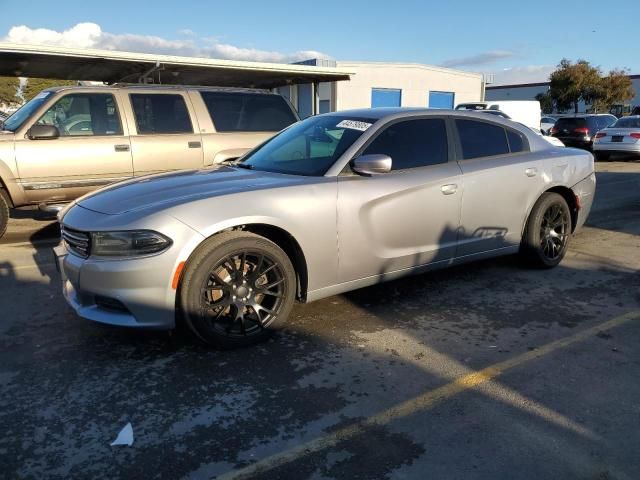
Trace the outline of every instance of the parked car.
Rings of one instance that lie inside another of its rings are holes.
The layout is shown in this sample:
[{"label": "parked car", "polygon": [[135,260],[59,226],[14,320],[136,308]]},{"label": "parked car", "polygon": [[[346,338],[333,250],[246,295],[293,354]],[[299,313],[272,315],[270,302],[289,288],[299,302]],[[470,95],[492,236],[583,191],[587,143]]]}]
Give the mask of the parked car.
[{"label": "parked car", "polygon": [[551,135],[561,140],[566,146],[575,147],[591,150],[595,134],[600,130],[608,127],[618,120],[615,116],[607,114],[585,114],[559,118],[551,130]]},{"label": "parked car", "polygon": [[100,186],[131,177],[166,171],[207,167],[231,158],[236,158],[282,129],[298,120],[297,114],[283,97],[266,91],[241,89],[124,85],[107,87],[63,87],[44,90],[5,121],[0,132],[0,237],[5,232],[10,209],[37,204],[44,210],[57,211],[64,204]]},{"label": "parked car", "polygon": [[589,213],[595,191],[594,156],[581,150],[556,148],[525,127],[502,118],[452,110],[363,109],[313,116],[288,128],[235,162],[207,170],[192,170],[133,179],[107,187],[77,200],[59,213],[63,243],[55,248],[66,300],[81,317],[98,322],[129,327],[174,328],[177,318],[207,343],[226,348],[247,345],[265,339],[271,331],[284,325],[295,300],[307,302],[407,275],[479,259],[519,252],[532,266],[554,268],[564,257],[572,233],[582,226]]},{"label": "parked car", "polygon": [[639,115],[640,115],[640,106],[635,106],[632,111],[630,115],[634,116]]},{"label": "parked car", "polygon": [[535,130],[540,128],[541,110],[539,101],[503,100],[497,101],[471,102],[458,104],[455,110],[480,110],[487,111],[494,110],[501,111],[513,120],[522,123]]},{"label": "parked car", "polygon": [[621,118],[613,125],[598,132],[595,136],[593,147],[594,152],[599,160],[608,160],[611,154],[618,153],[623,153],[636,155],[640,155],[640,115]]},{"label": "parked car", "polygon": [[541,132],[545,135],[549,135],[551,130],[555,124],[555,122],[558,120],[554,117],[548,116],[542,116],[540,124],[540,128]]}]

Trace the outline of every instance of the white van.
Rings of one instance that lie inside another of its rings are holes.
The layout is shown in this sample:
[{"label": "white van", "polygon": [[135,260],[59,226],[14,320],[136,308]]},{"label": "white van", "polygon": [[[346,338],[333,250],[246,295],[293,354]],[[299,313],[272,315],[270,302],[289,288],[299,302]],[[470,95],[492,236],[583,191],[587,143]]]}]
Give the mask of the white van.
[{"label": "white van", "polygon": [[531,128],[536,132],[540,132],[541,112],[540,102],[536,101],[486,101],[482,102],[474,102],[462,103],[456,106],[455,110],[495,110],[500,111],[508,115],[512,120],[523,124]]}]

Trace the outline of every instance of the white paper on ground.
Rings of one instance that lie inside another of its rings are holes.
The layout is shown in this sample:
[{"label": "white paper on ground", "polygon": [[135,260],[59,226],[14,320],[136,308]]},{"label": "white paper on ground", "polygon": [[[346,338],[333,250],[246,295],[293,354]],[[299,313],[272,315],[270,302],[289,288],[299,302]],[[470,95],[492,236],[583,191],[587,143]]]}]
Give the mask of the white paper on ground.
[{"label": "white paper on ground", "polygon": [[124,445],[131,446],[134,441],[133,431],[131,423],[127,423],[123,429],[119,433],[115,440],[110,444],[111,446],[120,445]]}]

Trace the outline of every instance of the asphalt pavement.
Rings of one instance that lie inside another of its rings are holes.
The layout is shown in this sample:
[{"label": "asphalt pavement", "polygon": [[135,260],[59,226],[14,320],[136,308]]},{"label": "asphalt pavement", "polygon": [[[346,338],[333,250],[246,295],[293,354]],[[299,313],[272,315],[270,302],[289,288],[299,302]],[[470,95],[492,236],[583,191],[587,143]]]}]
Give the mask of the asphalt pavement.
[{"label": "asphalt pavement", "polygon": [[[49,219],[16,218],[0,249],[0,478],[128,478],[401,479],[539,479],[634,480],[640,478],[640,230],[640,162],[598,163],[596,202],[587,226],[573,238],[570,253],[554,271],[527,270],[513,257],[480,262],[382,284],[295,308],[288,328],[261,346],[229,352],[209,350],[182,332],[145,332],[99,326],[76,317],[64,303],[49,247],[56,242],[57,226]],[[128,422],[132,425],[133,445],[109,445]]]}]

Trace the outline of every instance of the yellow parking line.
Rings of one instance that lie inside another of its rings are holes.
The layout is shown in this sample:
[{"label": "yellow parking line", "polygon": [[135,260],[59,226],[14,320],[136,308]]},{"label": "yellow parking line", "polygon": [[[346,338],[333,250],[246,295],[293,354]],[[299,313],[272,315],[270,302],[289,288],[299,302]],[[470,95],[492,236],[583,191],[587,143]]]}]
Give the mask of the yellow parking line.
[{"label": "yellow parking line", "polygon": [[461,377],[447,384],[389,408],[377,414],[328,434],[301,444],[285,451],[272,455],[241,469],[228,472],[216,478],[224,480],[233,479],[245,479],[257,474],[263,473],[296,460],[310,454],[323,450],[362,433],[372,426],[384,426],[395,420],[429,409],[446,400],[460,393],[474,388],[499,376],[511,369],[588,338],[601,331],[611,329],[634,320],[640,320],[640,309],[619,316],[603,323],[583,330],[573,335],[551,342],[536,349]]}]

